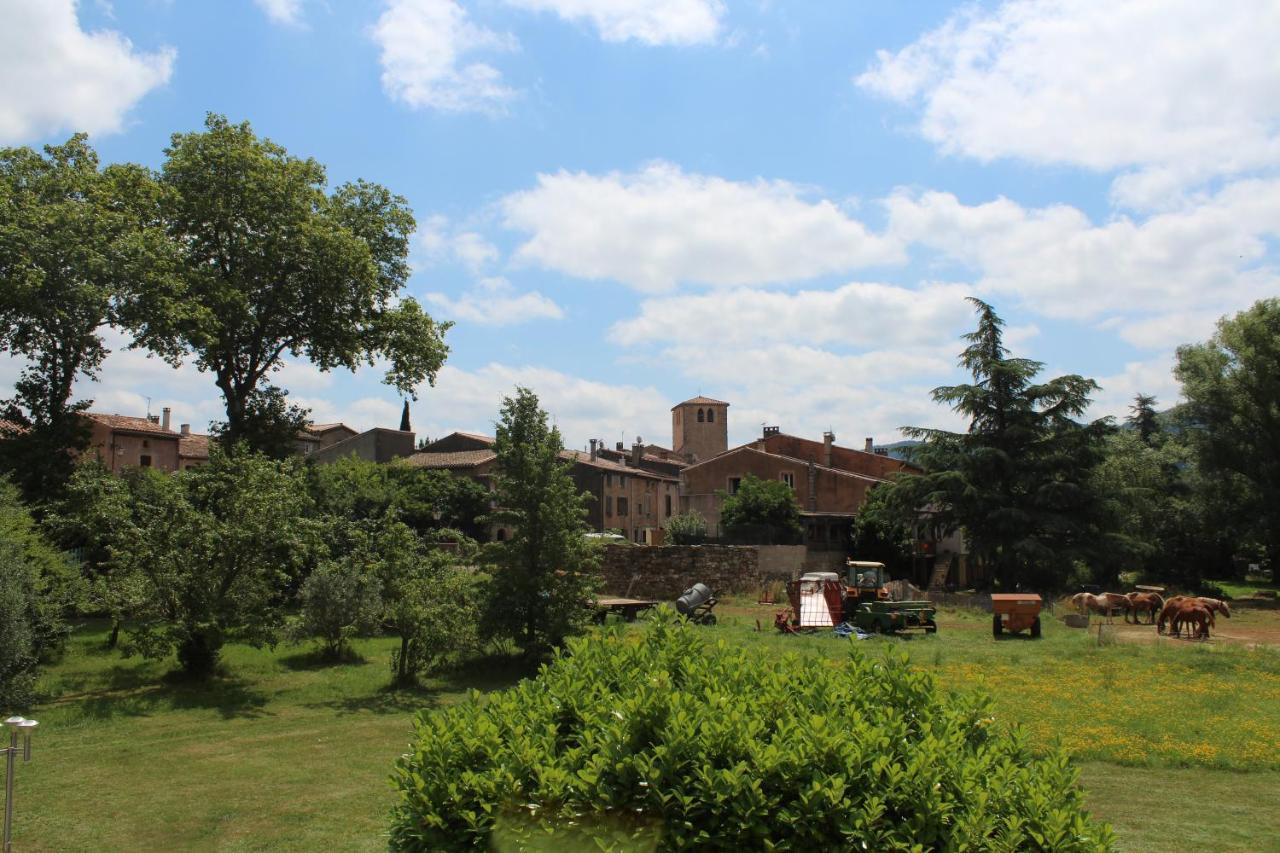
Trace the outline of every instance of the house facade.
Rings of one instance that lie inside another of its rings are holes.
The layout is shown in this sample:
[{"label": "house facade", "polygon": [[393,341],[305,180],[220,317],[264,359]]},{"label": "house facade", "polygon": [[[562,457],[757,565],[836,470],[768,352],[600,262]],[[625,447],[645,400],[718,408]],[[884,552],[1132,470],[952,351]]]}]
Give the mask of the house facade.
[{"label": "house facade", "polygon": [[179,471],[179,435],[169,428],[170,409],[166,407],[161,417],[141,417],[91,412],[84,414],[90,426],[90,442],[86,452],[95,455],[109,471],[119,472],[131,467],[148,467],[167,472]]}]

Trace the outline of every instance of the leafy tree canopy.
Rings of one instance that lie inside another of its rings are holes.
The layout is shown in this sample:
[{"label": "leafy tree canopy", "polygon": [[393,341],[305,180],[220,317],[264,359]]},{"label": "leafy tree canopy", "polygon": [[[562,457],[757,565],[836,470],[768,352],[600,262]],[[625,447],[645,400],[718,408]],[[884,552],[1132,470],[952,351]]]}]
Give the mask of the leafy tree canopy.
[{"label": "leafy tree canopy", "polygon": [[799,506],[792,488],[781,481],[764,480],[748,474],[741,482],[737,492],[731,495],[722,493],[721,525],[729,536],[746,541],[759,541],[769,544],[787,544],[800,542],[803,534],[799,513]]},{"label": "leafy tree canopy", "polygon": [[[27,497],[41,500],[58,491],[70,473],[73,451],[88,445],[88,428],[77,415],[88,407],[88,401],[72,401],[75,381],[95,378],[109,351],[101,332],[110,325],[141,334],[152,328],[158,317],[174,310],[171,300],[172,253],[160,223],[161,190],[144,167],[112,164],[103,170],[85,135],[77,134],[61,145],[45,147],[43,155],[27,147],[0,149],[0,349],[27,360],[10,399],[0,402],[1,416],[30,428],[1,442],[2,465],[14,472]],[[174,358],[174,347],[152,340],[159,353]]]},{"label": "leafy tree canopy", "polygon": [[174,134],[161,171],[165,219],[171,240],[180,253],[186,303],[199,309],[169,316],[166,325],[148,330],[141,340],[180,346],[194,354],[197,366],[212,373],[226,403],[225,444],[251,438],[255,392],[287,355],[305,358],[322,370],[354,369],[382,358],[389,364],[384,380],[411,398],[420,382],[433,381],[448,352],[443,336],[451,324],[435,322],[413,299],[399,297],[408,277],[408,239],[416,225],[404,199],[376,184],[356,180],[327,193],[325,169],[314,160],[291,156],[283,147],[257,136],[247,123],[231,124],[225,117],[210,114],[203,132]]},{"label": "leafy tree canopy", "polygon": [[1280,298],[1257,301],[1250,309],[1220,320],[1215,335],[1207,342],[1179,347],[1175,372],[1186,400],[1182,413],[1205,473],[1231,482],[1249,517],[1254,520],[1253,533],[1265,546],[1274,566],[1280,556]]}]

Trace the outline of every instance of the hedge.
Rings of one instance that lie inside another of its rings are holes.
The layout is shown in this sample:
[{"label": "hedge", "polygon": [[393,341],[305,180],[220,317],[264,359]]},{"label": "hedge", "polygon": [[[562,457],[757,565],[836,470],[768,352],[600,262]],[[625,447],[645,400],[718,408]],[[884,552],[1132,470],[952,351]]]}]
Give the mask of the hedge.
[{"label": "hedge", "polygon": [[393,777],[400,796],[392,817],[391,847],[404,850],[524,849],[703,850],[1110,850],[1111,829],[1088,820],[1074,770],[1061,751],[1033,752],[1023,732],[997,722],[988,698],[940,693],[929,674],[911,669],[901,653],[868,656],[855,646],[844,662],[806,655],[764,656],[704,639],[704,633],[662,612],[642,633],[609,628],[573,642],[537,675],[505,692],[471,695],[459,705],[417,716],[413,749],[398,760]]}]

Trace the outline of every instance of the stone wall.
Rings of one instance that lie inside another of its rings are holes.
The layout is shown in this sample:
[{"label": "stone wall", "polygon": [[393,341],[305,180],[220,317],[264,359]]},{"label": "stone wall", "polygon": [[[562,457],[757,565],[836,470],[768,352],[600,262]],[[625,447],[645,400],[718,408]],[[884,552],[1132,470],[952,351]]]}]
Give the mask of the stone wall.
[{"label": "stone wall", "polygon": [[641,546],[605,545],[600,569],[604,579],[602,594],[672,601],[695,582],[705,583],[718,596],[736,592],[756,592],[761,585],[760,549],[755,546],[700,545],[696,546]]},{"label": "stone wall", "polygon": [[761,575],[774,579],[789,580],[800,575],[807,558],[807,548],[803,545],[770,545],[768,546],[757,546],[759,553],[758,569]]}]

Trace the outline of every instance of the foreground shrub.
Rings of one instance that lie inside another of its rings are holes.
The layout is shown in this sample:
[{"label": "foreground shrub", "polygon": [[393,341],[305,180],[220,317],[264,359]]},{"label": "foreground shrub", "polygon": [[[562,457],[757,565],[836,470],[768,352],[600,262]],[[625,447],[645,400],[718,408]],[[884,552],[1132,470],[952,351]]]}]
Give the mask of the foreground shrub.
[{"label": "foreground shrub", "polygon": [[394,776],[400,795],[390,834],[393,848],[415,850],[572,847],[581,841],[597,842],[602,849],[1110,850],[1111,830],[1088,821],[1074,771],[1060,752],[1036,758],[1022,733],[995,723],[988,700],[941,695],[928,674],[910,669],[904,656],[866,657],[857,649],[840,665],[814,656],[769,658],[701,639],[696,630],[661,613],[640,638],[613,631],[576,640],[537,676],[506,692],[472,696],[459,706],[418,716],[414,749],[398,761]]}]

